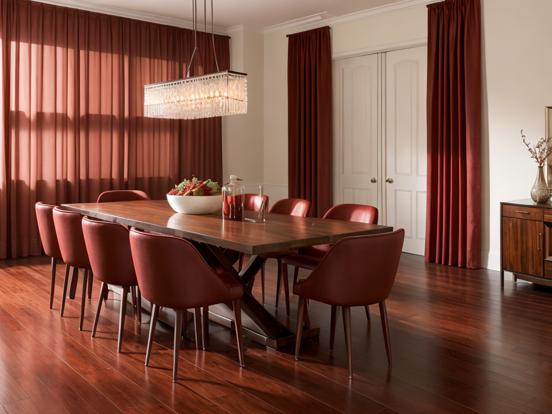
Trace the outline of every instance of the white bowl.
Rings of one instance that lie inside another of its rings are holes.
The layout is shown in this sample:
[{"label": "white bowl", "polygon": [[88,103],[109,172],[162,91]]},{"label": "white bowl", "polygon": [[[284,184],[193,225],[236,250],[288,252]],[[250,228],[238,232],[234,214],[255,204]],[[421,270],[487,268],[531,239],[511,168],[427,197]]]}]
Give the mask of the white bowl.
[{"label": "white bowl", "polygon": [[222,194],[217,195],[203,196],[187,196],[167,195],[168,202],[172,209],[178,213],[201,215],[204,214],[211,214],[221,210],[222,206]]}]

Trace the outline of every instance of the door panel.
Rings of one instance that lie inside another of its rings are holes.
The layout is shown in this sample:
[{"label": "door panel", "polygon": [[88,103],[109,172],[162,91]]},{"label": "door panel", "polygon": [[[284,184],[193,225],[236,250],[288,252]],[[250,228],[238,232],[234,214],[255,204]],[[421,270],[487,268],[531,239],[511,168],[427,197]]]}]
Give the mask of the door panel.
[{"label": "door panel", "polygon": [[379,162],[378,118],[379,114],[378,103],[378,55],[368,55],[360,57],[340,60],[334,63],[334,181],[334,204],[343,203],[356,203],[369,204],[379,207],[378,187],[380,184],[378,179],[380,167]]},{"label": "door panel", "polygon": [[427,75],[426,46],[390,52],[386,53],[385,66],[385,172],[385,217],[387,225],[405,229],[404,252],[423,254],[425,246],[426,182],[426,152],[427,148],[426,119],[426,79]]}]

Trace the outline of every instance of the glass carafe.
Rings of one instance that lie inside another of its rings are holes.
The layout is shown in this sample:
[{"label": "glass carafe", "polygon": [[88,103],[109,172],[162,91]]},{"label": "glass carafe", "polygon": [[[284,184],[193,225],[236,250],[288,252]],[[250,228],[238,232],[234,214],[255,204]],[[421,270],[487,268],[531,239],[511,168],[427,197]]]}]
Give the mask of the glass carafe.
[{"label": "glass carafe", "polygon": [[222,209],[223,215],[223,219],[235,220],[239,221],[243,220],[244,210],[245,187],[243,184],[241,179],[235,175],[230,175],[230,181],[222,187],[223,203]]}]

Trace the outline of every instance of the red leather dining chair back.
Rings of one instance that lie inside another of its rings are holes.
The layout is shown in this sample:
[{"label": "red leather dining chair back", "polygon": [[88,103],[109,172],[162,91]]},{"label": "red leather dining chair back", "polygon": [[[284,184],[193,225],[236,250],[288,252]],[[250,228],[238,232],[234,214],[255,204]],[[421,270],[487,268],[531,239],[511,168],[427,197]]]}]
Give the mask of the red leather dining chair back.
[{"label": "red leather dining chair back", "polygon": [[280,200],[275,203],[270,210],[270,213],[275,214],[282,214],[300,217],[306,217],[309,212],[311,203],[307,200],[298,198],[289,198]]},{"label": "red leather dining chair back", "polygon": [[130,244],[139,287],[143,297],[158,305],[178,309],[184,309],[210,305],[241,298],[243,291],[242,285],[225,272],[215,272],[198,251],[189,241],[169,236],[154,234],[132,229],[130,233]]},{"label": "red leather dining chair back", "polygon": [[356,204],[340,204],[334,206],[327,210],[323,217],[323,218],[365,223],[370,224],[377,224],[378,220],[378,209],[375,207],[370,205]]},{"label": "red leather dining chair back", "polygon": [[91,267],[96,279],[105,283],[121,286],[135,286],[137,283],[130,249],[129,238],[129,233],[126,227],[119,224],[96,220],[86,217],[82,219],[82,229]]},{"label": "red leather dining chair back", "polygon": [[300,295],[329,304],[341,306],[362,306],[382,302],[387,298],[393,285],[399,262],[404,239],[404,230],[400,229],[391,233],[385,233],[369,236],[360,236],[345,238],[336,243],[308,278],[299,284]]},{"label": "red leather dining chair back", "polygon": [[53,210],[53,216],[56,233],[63,261],[67,264],[74,267],[88,269],[90,266],[82,229],[82,215],[76,212],[66,210],[56,206]]},{"label": "red leather dining chair back", "polygon": [[[79,330],[83,330],[86,294],[86,290],[88,287],[88,297],[91,298],[92,288],[92,275],[89,275],[90,265],[83,234],[81,222],[82,218],[81,214],[58,207],[53,208],[53,216],[56,233],[63,261],[69,266],[73,267],[73,277],[77,277],[79,268],[84,269],[84,273],[82,283],[82,292]],[[62,298],[62,303],[60,309],[61,316],[63,316],[65,307],[66,295],[68,284],[68,273],[66,270]]]},{"label": "red leather dining chair back", "polygon": [[131,201],[145,200],[149,200],[150,198],[146,192],[139,190],[108,190],[110,191],[105,191],[100,194],[97,199],[98,203],[108,202]]},{"label": "red leather dining chair back", "polygon": [[262,206],[263,200],[267,205],[269,201],[269,195],[244,194],[244,210],[247,211],[258,212]]},{"label": "red leather dining chair back", "polygon": [[53,210],[55,206],[40,202],[35,203],[35,209],[40,238],[45,254],[49,257],[57,259],[62,259],[61,253],[57,239],[53,217]]}]

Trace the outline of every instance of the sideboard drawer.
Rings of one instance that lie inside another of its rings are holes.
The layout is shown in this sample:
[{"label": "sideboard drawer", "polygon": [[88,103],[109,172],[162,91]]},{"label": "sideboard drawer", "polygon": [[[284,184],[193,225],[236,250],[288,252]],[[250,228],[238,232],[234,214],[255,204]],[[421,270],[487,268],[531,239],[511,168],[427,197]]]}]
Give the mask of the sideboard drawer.
[{"label": "sideboard drawer", "polygon": [[508,217],[524,219],[533,220],[543,220],[543,210],[540,208],[527,207],[514,205],[503,205],[502,212],[502,217]]}]

